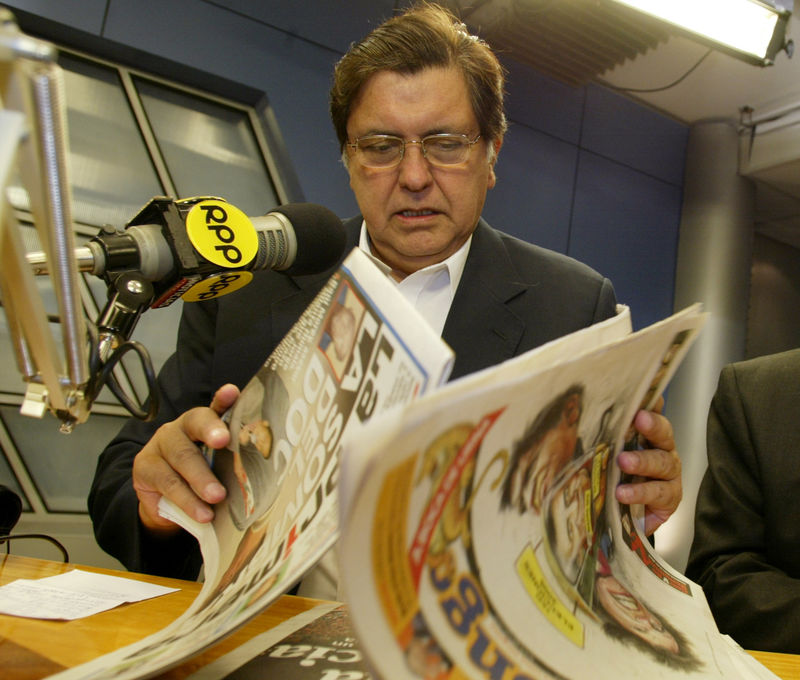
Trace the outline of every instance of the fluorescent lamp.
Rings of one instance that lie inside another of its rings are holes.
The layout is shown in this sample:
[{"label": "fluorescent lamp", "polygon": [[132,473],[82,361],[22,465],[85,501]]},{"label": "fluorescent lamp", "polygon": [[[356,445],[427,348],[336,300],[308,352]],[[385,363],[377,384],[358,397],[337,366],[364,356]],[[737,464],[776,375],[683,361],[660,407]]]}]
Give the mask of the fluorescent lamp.
[{"label": "fluorescent lamp", "polygon": [[767,1],[755,0],[614,0],[686,30],[753,63],[764,65],[773,63],[775,55],[785,47],[785,31],[791,11]]}]

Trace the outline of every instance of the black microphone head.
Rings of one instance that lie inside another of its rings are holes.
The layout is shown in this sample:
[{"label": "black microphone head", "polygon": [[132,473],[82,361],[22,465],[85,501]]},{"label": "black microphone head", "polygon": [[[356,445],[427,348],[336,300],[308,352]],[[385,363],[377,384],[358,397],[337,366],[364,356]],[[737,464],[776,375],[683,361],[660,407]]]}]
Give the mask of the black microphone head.
[{"label": "black microphone head", "polygon": [[19,495],[9,488],[0,484],[0,536],[9,535],[20,518],[22,510],[22,503]]},{"label": "black microphone head", "polygon": [[280,213],[287,217],[294,230],[297,243],[297,252],[294,262],[284,272],[291,275],[299,275],[320,273],[332,267],[342,259],[346,244],[346,235],[341,219],[329,209],[317,204],[305,203],[294,203],[276,207],[271,211]]}]

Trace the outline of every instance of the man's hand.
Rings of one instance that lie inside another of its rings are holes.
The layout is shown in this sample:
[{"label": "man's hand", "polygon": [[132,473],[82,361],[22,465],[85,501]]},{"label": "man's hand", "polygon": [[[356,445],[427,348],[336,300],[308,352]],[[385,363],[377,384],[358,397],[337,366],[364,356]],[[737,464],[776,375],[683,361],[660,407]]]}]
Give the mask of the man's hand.
[{"label": "man's hand", "polygon": [[616,497],[619,502],[627,504],[643,504],[645,508],[645,533],[649,536],[662,524],[666,521],[677,508],[682,497],[681,462],[675,447],[673,429],[668,419],[659,413],[662,402],[656,407],[657,411],[639,411],[634,419],[634,427],[646,441],[649,448],[637,451],[622,451],[618,457],[618,463],[622,471],[637,477],[632,483],[620,484],[616,489]]},{"label": "man's hand", "polygon": [[139,500],[139,516],[145,527],[155,533],[167,535],[177,532],[180,527],[158,514],[158,502],[163,495],[199,522],[210,522],[215,514],[210,506],[224,499],[226,490],[213,474],[198,445],[205,444],[213,448],[221,448],[228,444],[230,435],[227,427],[220,417],[235,401],[239,393],[237,386],[227,384],[218,389],[209,407],[197,407],[185,412],[175,420],[161,426],[136,456],[133,465],[133,485]]}]

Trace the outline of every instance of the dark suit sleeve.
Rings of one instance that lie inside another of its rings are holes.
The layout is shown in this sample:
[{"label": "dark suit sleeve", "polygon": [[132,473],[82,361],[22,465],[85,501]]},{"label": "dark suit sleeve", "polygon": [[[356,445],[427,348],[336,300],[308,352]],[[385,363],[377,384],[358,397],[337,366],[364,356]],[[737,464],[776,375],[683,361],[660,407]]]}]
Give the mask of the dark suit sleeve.
[{"label": "dark suit sleeve", "polygon": [[791,457],[791,451],[761,451],[759,445],[775,422],[753,420],[753,411],[747,408],[747,400],[769,402],[769,389],[752,395],[749,382],[746,387],[739,384],[735,366],[727,366],[722,372],[718,388],[710,408],[707,434],[708,466],[697,498],[695,534],[685,574],[702,586],[721,632],[728,634],[747,649],[799,653],[800,649],[800,580],[789,575],[777,562],[786,556],[774,535],[782,533],[777,523],[791,516],[791,508],[797,505],[796,497],[782,501],[778,498],[782,475],[779,470],[770,470],[769,457]]},{"label": "dark suit sleeve", "polygon": [[597,323],[615,315],[617,303],[615,292],[611,282],[608,278],[603,278],[600,288],[594,315],[593,323]]},{"label": "dark suit sleeve", "polygon": [[171,577],[192,579],[197,577],[201,562],[196,540],[185,531],[166,541],[155,540],[143,529],[138,516],[138,502],[132,483],[132,470],[134,457],[161,425],[174,419],[189,408],[209,404],[213,393],[211,379],[216,303],[196,303],[185,305],[180,324],[176,353],[167,360],[159,375],[160,408],[156,420],[146,423],[136,419],[129,419],[118,434],[100,455],[88,501],[89,510],[98,544],[107,552],[121,561],[128,570]]}]

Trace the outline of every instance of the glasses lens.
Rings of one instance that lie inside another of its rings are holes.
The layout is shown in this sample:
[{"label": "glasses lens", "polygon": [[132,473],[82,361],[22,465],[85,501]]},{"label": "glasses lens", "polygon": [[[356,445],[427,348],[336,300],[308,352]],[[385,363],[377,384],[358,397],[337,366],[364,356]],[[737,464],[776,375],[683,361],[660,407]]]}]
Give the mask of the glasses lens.
[{"label": "glasses lens", "polygon": [[437,135],[424,138],[423,142],[426,154],[429,160],[434,163],[444,165],[450,165],[462,163],[466,160],[468,153],[470,144],[464,136],[458,135]]},{"label": "glasses lens", "polygon": [[383,167],[390,166],[398,162],[402,154],[403,142],[400,138],[385,136],[370,136],[359,139],[357,143],[362,156],[362,162],[366,165],[372,167]]}]

